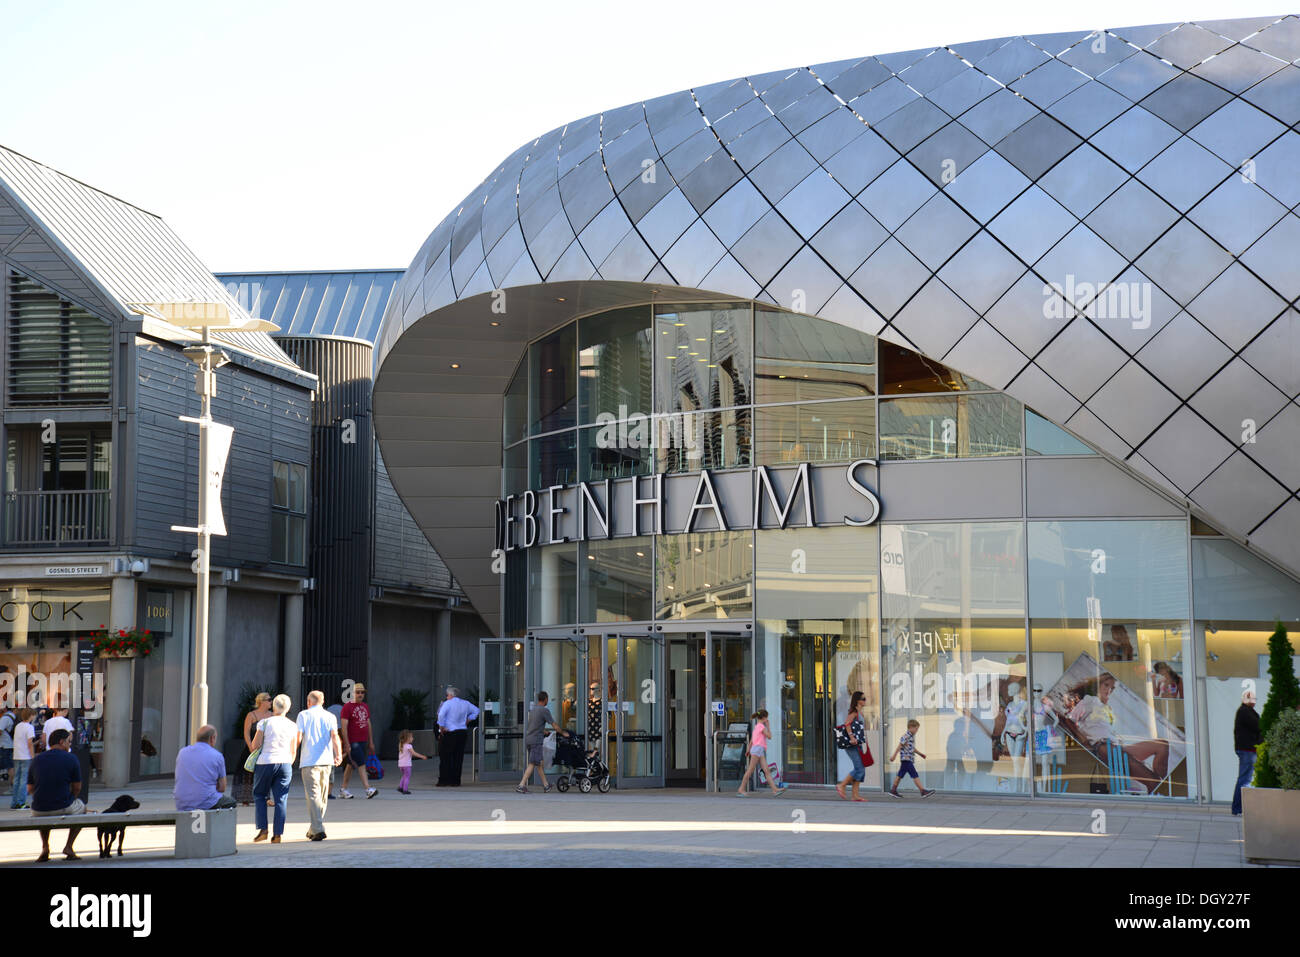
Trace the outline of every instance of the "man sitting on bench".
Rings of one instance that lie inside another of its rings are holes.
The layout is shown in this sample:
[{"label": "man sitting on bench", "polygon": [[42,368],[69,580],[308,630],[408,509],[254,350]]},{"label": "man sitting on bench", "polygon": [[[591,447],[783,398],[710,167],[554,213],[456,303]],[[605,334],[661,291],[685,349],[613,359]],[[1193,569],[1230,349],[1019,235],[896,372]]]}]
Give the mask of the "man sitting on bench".
[{"label": "man sitting on bench", "polygon": [[195,743],[178,751],[175,769],[174,799],[177,811],[212,810],[235,807],[237,802],[225,793],[227,782],[225,762],[222,753],[215,748],[216,730],[214,726],[204,725],[197,731]]},{"label": "man sitting on bench", "polygon": [[[45,817],[83,814],[87,810],[79,795],[81,788],[80,763],[71,753],[72,734],[61,727],[50,734],[48,750],[36,756],[30,767],[27,786],[33,817]],[[67,860],[79,860],[73,846],[81,827],[71,827],[63,852]],[[50,828],[39,828],[43,849],[37,863],[48,861]]]}]

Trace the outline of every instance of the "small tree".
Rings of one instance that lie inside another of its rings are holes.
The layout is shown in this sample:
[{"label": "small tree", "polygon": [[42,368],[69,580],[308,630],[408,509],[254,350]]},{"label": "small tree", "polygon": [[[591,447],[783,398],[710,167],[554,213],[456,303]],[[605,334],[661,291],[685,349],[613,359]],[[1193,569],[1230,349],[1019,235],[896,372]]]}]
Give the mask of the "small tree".
[{"label": "small tree", "polygon": [[1268,737],[1266,753],[1271,754],[1270,765],[1276,773],[1281,787],[1285,789],[1300,790],[1300,711],[1291,710],[1282,713],[1272,727]]},{"label": "small tree", "polygon": [[[1295,675],[1293,663],[1294,649],[1288,638],[1284,625],[1279,621],[1273,634],[1269,640],[1269,669],[1270,689],[1260,720],[1260,734],[1266,738],[1281,714],[1294,711],[1300,704],[1300,682]],[[1269,747],[1260,747],[1254,782],[1255,787],[1277,788],[1281,786],[1277,770],[1269,756]]]}]

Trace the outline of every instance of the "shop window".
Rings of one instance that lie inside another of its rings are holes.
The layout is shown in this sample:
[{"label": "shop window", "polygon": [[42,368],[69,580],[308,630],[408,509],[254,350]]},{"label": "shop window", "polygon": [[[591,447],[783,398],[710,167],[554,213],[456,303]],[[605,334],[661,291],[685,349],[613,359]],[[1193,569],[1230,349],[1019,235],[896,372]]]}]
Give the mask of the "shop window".
[{"label": "shop window", "polygon": [[306,466],[276,461],[273,465],[272,538],[272,561],[292,565],[304,565],[306,557],[307,500],[308,496]]},{"label": "shop window", "polygon": [[755,310],[755,402],[762,404],[873,396],[875,392],[875,339],[853,329],[812,317],[780,311],[758,305]]},{"label": "shop window", "polygon": [[1040,793],[1195,797],[1194,751],[1186,686],[1187,676],[1195,671],[1188,618],[1187,541],[1185,523],[1176,521],[1029,522],[1029,605],[1033,655],[1034,777]]},{"label": "shop window", "polygon": [[879,403],[881,459],[892,460],[945,459],[1019,455],[1021,450],[1021,404],[1005,395],[993,393],[976,395],[917,397],[883,400]]},{"label": "shop window", "polygon": [[1046,456],[1063,455],[1096,455],[1091,448],[1059,427],[1028,409],[1025,409],[1025,444],[1026,454]]},{"label": "shop window", "polygon": [[634,415],[647,415],[652,412],[652,358],[651,311],[649,306],[639,306],[584,318],[579,321],[579,358],[580,424],[589,424],[624,419]]},{"label": "shop window", "polygon": [[530,440],[530,463],[529,488],[540,491],[553,485],[567,485],[577,481],[577,433],[572,430]]},{"label": "shop window", "polygon": [[9,279],[8,354],[8,396],[10,405],[38,406],[107,405],[110,400],[111,378],[111,325],[23,276],[11,271]]},{"label": "shop window", "polygon": [[647,621],[653,618],[652,602],[654,593],[653,570],[653,537],[632,537],[579,543],[579,616],[576,620],[584,622]]},{"label": "shop window", "polygon": [[503,454],[504,465],[503,486],[503,495],[518,495],[527,489],[529,476],[528,465],[529,442],[522,442],[505,450]]},{"label": "shop window", "polygon": [[717,532],[656,536],[656,617],[660,619],[748,619],[752,615],[753,545],[752,532]]},{"label": "shop window", "polygon": [[529,350],[531,433],[535,435],[573,427],[577,417],[577,382],[576,331],[575,324],[571,323],[531,346]]},{"label": "shop window", "polygon": [[528,604],[528,550],[513,550],[505,554],[505,577],[503,611],[503,625],[506,637],[521,637],[527,629]]},{"label": "shop window", "polygon": [[759,465],[836,462],[849,462],[863,458],[875,458],[875,400],[862,400],[762,407],[755,410],[755,438],[754,461]]},{"label": "shop window", "polygon": [[528,362],[524,361],[520,366],[505,392],[503,414],[503,439],[506,446],[527,438],[530,421],[528,410]]},{"label": "shop window", "polygon": [[924,786],[948,790],[1029,793],[1027,707],[1031,699],[1026,658],[1023,525],[1017,522],[886,525],[881,527],[883,722],[885,730],[881,747],[888,758],[912,719],[919,721],[915,744],[927,757],[914,762]]},{"label": "shop window", "polygon": [[880,395],[891,395],[941,393],[960,391],[991,391],[992,387],[929,358],[920,355],[908,349],[882,339],[878,343],[881,380]]},{"label": "shop window", "polygon": [[530,549],[528,567],[528,623],[530,627],[569,624],[577,621],[577,547],[572,542]]},{"label": "shop window", "polygon": [[648,416],[640,416],[632,419],[579,429],[579,481],[593,481],[651,474],[654,467],[653,432],[656,420]]},{"label": "shop window", "polygon": [[752,422],[754,413],[752,408],[735,408],[715,411],[669,414],[656,417],[654,423],[658,470],[667,473],[677,473],[750,467],[751,462]]}]

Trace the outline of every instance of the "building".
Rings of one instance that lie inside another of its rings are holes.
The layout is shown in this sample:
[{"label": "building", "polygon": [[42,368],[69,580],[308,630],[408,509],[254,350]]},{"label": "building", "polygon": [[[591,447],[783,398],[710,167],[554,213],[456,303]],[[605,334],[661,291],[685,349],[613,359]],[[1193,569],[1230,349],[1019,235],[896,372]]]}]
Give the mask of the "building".
[{"label": "building", "polygon": [[373,343],[402,270],[217,275],[229,292],[251,314],[279,325],[276,341],[296,363],[319,378],[312,402],[311,521],[308,537],[308,573],[313,586],[305,596],[302,695],[313,688],[339,690],[347,679],[364,680],[373,692],[369,700],[378,728],[388,729],[393,714],[392,695],[406,688],[429,693],[429,722],[447,684],[458,685],[472,695],[478,680],[478,641],[488,633],[446,566],[402,505],[392,487],[373,436],[371,406]]},{"label": "building", "polygon": [[733,787],[740,749],[728,738],[758,708],[771,712],[774,756],[788,782],[826,786],[847,770],[832,736],[852,691],[864,692],[873,752],[886,758],[911,718],[919,721],[925,782],[948,790],[1226,801],[1236,775],[1228,736],[1243,686],[1266,690],[1262,659],[1274,620],[1300,625],[1300,273],[1300,197],[1291,174],[1300,143],[1300,20],[1291,16],[1005,38],[822,64],[707,85],[580,119],[523,144],[430,233],[393,295],[378,340],[374,422],[395,489],[497,638],[482,643],[485,777],[518,775],[521,712],[535,690],[549,690],[564,722],[601,743],[622,787],[688,783]]},{"label": "building", "polygon": [[[31,682],[33,676],[68,676],[95,629],[149,629],[159,641],[150,657],[110,662],[101,709],[85,710],[90,747],[109,787],[169,771],[188,734],[193,652],[194,537],[170,529],[197,523],[198,429],[177,416],[197,416],[194,366],[182,352],[197,336],[166,321],[178,305],[201,304],[246,320],[248,316],[160,218],[14,152],[0,147],[0,320],[4,325],[2,416],[6,465],[1,556],[0,664],[26,692],[26,702],[63,703]],[[245,682],[280,688],[299,670],[306,568],[307,486],[311,446],[311,395],[317,382],[264,333],[213,333],[229,362],[217,371],[213,417],[235,428],[221,499],[228,535],[212,539],[209,681],[210,718],[226,739],[242,715],[236,705]]]}]

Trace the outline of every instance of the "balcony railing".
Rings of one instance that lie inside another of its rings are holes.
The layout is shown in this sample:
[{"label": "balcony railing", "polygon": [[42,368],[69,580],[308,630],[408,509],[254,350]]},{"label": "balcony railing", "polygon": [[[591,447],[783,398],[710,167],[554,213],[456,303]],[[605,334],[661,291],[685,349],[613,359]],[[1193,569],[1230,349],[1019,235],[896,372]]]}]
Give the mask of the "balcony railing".
[{"label": "balcony railing", "polygon": [[108,544],[110,537],[111,515],[110,490],[87,490],[83,491],[12,491],[5,493],[4,526],[4,545],[15,546]]}]

